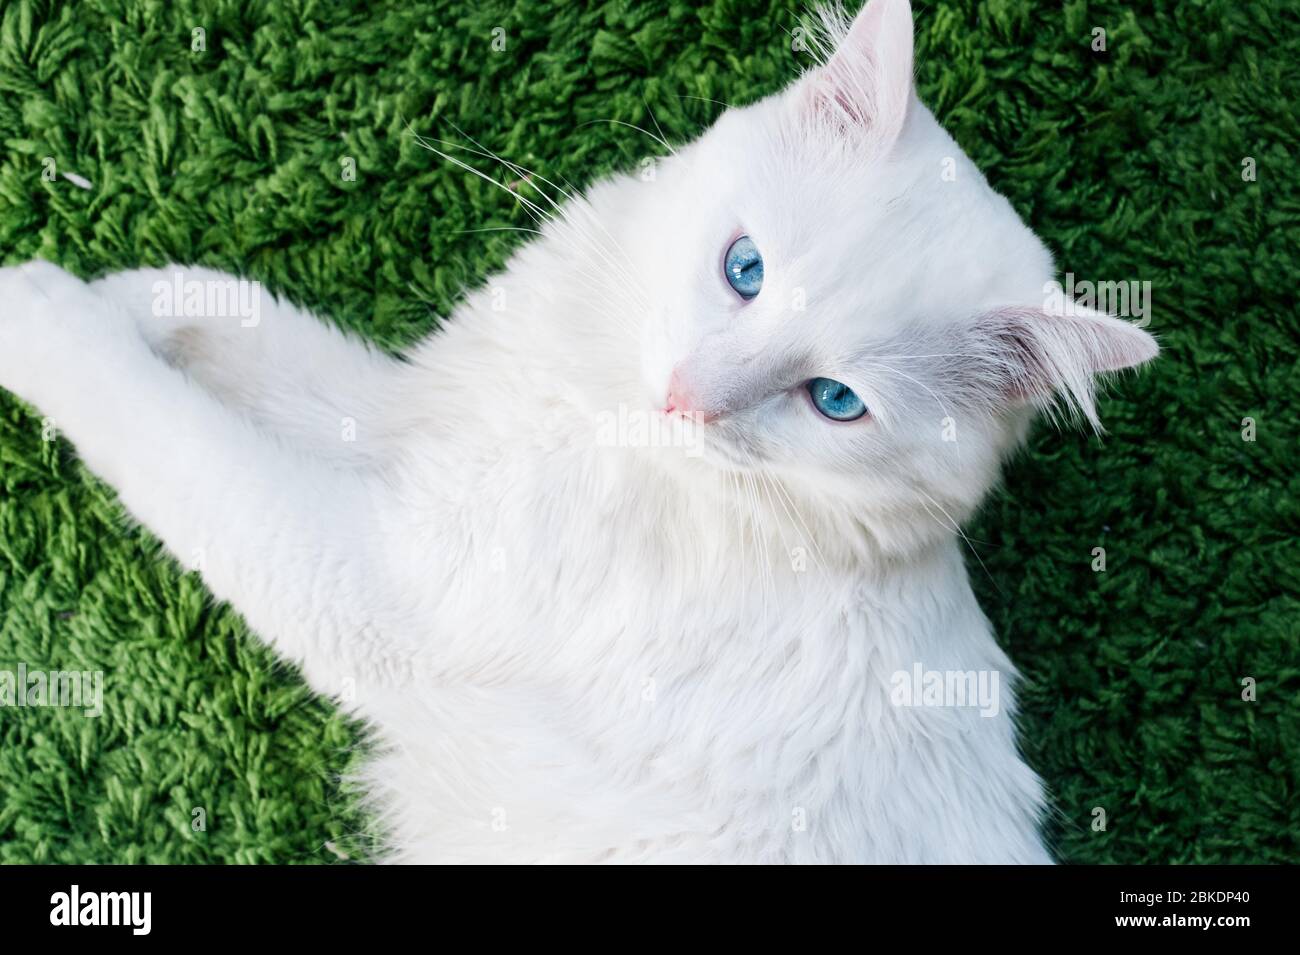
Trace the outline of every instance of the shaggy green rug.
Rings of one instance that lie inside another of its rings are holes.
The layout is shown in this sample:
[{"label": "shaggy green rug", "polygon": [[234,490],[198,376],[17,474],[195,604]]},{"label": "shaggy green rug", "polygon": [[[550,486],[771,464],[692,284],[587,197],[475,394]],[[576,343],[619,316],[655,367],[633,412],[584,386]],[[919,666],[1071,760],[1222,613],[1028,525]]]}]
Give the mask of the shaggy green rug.
[{"label": "shaggy green rug", "polygon": [[[1106,438],[1042,428],[969,534],[984,564],[969,560],[979,594],[1009,652],[1027,673],[1023,746],[1057,799],[1050,834],[1062,860],[1076,862],[1277,862],[1300,859],[1300,438],[1296,244],[1300,14],[1292,3],[921,0],[917,5],[919,87],[926,102],[1079,279],[1151,282],[1151,326],[1166,350],[1157,365],[1116,385],[1102,407]],[[10,1],[0,6],[0,245],[5,264],[43,256],[83,275],[169,261],[205,263],[253,277],[395,349],[430,329],[465,289],[503,261],[519,234],[466,231],[528,223],[508,196],[419,147],[410,131],[456,140],[463,132],[518,163],[578,183],[660,152],[660,144],[625,123],[686,140],[722,108],[780,88],[807,59],[791,45],[799,4],[625,0],[586,4],[447,2],[172,2],[165,0]],[[7,395],[0,396],[0,668],[104,671],[104,714],[95,720],[74,709],[0,707],[0,862],[327,862],[364,858],[373,832],[341,782],[364,737],[253,641],[240,620],[159,553],[61,443],[42,440],[42,419]]]}]

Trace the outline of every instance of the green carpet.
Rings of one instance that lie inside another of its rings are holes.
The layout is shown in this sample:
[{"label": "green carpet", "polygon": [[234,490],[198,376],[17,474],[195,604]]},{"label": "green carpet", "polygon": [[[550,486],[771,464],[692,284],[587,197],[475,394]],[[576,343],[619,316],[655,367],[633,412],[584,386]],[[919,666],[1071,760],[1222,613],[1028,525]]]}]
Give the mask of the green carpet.
[{"label": "green carpet", "polygon": [[[1028,676],[1023,747],[1058,801],[1049,834],[1064,862],[1275,862],[1300,860],[1300,441],[1296,234],[1300,12],[1290,1],[1117,3],[929,0],[918,3],[918,76],[922,97],[1077,277],[1152,282],[1152,328],[1166,349],[1157,365],[1118,384],[1101,406],[1106,438],[1042,428],[970,532],[988,573],[970,559],[975,585],[1004,643]],[[83,275],[175,260],[243,272],[395,349],[431,328],[463,289],[500,264],[519,234],[464,231],[528,223],[506,195],[420,149],[409,132],[458,139],[457,128],[518,163],[579,184],[659,152],[657,143],[621,122],[687,139],[718,115],[718,101],[745,102],[781,87],[804,61],[789,42],[802,8],[793,2],[421,3],[8,0],[0,14],[0,249],[5,264],[43,256]],[[0,862],[327,862],[364,858],[372,830],[339,780],[358,757],[362,734],[256,644],[242,623],[128,522],[64,444],[43,442],[40,416],[0,394],[0,668],[104,670],[104,716],[57,708],[0,708]],[[1094,27],[1106,30],[1106,52],[1092,50]],[[1106,571],[1092,570],[1094,547],[1106,549]],[[1242,440],[1243,418],[1255,420],[1255,441]],[[1255,680],[1255,702],[1241,699],[1246,677]]]}]

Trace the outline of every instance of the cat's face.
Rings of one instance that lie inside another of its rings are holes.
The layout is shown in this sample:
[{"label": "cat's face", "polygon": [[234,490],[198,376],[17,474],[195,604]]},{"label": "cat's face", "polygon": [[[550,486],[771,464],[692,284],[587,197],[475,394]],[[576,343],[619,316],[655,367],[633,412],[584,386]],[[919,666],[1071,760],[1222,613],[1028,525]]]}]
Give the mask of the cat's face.
[{"label": "cat's face", "polygon": [[637,269],[674,279],[657,284],[647,308],[641,365],[648,401],[664,415],[690,417],[697,425],[706,464],[764,470],[869,511],[908,510],[931,502],[960,519],[986,491],[1006,450],[1022,436],[1030,407],[1060,392],[1092,419],[1092,377],[1153,358],[1156,345],[1142,330],[1099,314],[1047,315],[1044,285],[1055,275],[1049,252],[975,168],[912,93],[912,17],[906,0],[874,0],[850,27],[832,27],[835,53],[786,91],[745,109],[729,109],[703,137],[661,164]]}]

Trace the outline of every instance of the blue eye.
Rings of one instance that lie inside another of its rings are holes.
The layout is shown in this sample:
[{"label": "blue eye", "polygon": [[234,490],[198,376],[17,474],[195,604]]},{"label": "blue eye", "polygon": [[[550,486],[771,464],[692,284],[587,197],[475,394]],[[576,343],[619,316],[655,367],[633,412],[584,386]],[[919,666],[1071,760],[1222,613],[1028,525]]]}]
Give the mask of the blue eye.
[{"label": "blue eye", "polygon": [[724,272],[727,280],[731,286],[743,299],[748,300],[757,296],[763,284],[764,268],[762,257],[752,239],[747,235],[742,235],[733,242],[727,250],[724,257]]},{"label": "blue eye", "polygon": [[826,417],[838,421],[851,421],[865,416],[867,409],[862,400],[847,386],[840,382],[826,378],[816,378],[809,381],[806,386],[817,410]]}]

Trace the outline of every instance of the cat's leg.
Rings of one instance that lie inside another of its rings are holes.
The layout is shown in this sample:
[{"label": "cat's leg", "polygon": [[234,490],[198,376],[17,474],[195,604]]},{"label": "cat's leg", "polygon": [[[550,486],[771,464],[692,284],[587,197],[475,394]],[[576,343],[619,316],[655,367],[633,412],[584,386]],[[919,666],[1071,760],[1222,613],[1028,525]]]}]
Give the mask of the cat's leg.
[{"label": "cat's leg", "polygon": [[338,464],[381,465],[393,450],[389,396],[400,363],[287,302],[278,300],[256,282],[198,267],[171,266],[118,272],[89,283],[91,290],[120,305],[155,352],[228,405],[244,412],[260,427],[294,445]]},{"label": "cat's leg", "polygon": [[411,663],[412,656],[394,635],[401,630],[388,615],[397,602],[384,590],[402,571],[386,547],[397,519],[384,482],[363,469],[337,468],[271,438],[155,356],[139,336],[121,333],[127,318],[80,280],[45,262],[0,269],[0,385],[37,407],[73,443],[86,465],[115,488],[125,507],[181,561],[199,570],[215,596],[230,601],[281,654],[300,665],[310,683],[320,692],[345,696],[350,687],[384,683]]}]

